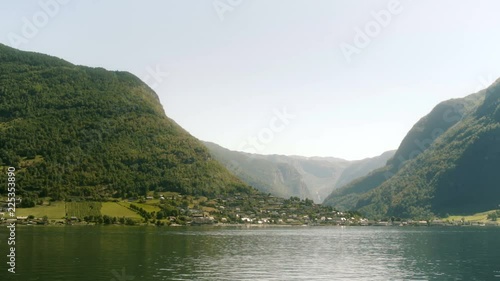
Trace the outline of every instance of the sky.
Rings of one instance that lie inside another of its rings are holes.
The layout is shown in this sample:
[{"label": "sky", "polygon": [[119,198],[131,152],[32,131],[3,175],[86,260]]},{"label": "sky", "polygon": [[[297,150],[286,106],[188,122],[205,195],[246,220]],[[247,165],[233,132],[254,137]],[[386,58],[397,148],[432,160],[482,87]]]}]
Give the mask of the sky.
[{"label": "sky", "polygon": [[376,156],[388,150],[396,149],[411,127],[441,101],[465,96],[484,88],[500,77],[500,16],[500,1],[361,0],[349,1],[323,0],[169,0],[164,1],[86,0],[39,0],[35,1],[3,1],[0,5],[0,42],[16,48],[54,55],[76,64],[130,72],[138,76],[157,92],[166,114],[199,140],[214,142],[229,149],[254,153],[311,156],[330,156],[352,160]]}]

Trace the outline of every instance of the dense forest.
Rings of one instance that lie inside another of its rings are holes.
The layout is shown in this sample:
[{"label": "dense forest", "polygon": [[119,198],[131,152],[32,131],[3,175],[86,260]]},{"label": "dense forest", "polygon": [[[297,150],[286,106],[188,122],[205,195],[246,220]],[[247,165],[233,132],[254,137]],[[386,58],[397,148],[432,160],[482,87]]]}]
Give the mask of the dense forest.
[{"label": "dense forest", "polygon": [[41,54],[19,51],[0,44],[0,165],[4,170],[8,166],[16,166],[18,194],[31,201],[39,197],[51,197],[58,200],[74,196],[92,198],[98,200],[108,197],[124,197],[141,195],[154,190],[174,191],[196,195],[214,195],[222,193],[240,192],[251,193],[255,191],[228,172],[224,167],[212,158],[205,146],[166,116],[156,94],[145,84],[130,73],[74,65],[60,59]]}]

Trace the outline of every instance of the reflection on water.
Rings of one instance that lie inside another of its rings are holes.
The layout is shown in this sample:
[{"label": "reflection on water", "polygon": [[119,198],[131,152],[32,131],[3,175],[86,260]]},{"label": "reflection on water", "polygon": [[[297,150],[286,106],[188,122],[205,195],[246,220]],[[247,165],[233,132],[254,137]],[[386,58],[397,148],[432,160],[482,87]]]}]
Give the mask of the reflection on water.
[{"label": "reflection on water", "polygon": [[[0,274],[1,280],[113,280],[117,281],[134,280],[364,280],[500,280],[500,228],[421,228],[361,227],[243,228],[208,228],[98,227],[73,227],[24,227],[18,229],[17,264],[17,274],[13,277],[4,270]],[[7,253],[7,246],[3,242],[0,247],[1,253]]]}]

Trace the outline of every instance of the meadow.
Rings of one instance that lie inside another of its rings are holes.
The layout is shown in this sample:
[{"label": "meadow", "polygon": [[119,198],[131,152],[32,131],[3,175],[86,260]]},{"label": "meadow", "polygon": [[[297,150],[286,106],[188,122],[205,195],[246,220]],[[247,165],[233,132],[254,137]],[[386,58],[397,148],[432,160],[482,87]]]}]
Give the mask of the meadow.
[{"label": "meadow", "polygon": [[101,211],[102,215],[106,215],[112,217],[121,217],[137,219],[141,219],[141,216],[132,210],[128,208],[117,202],[103,202],[102,205]]},{"label": "meadow", "polygon": [[102,215],[101,212],[102,203],[100,202],[66,202],[65,206],[66,208],[66,213],[68,217],[76,217],[81,219],[85,217],[94,216],[94,217]]},{"label": "meadow", "polygon": [[159,202],[159,200],[152,200],[145,203],[139,203],[135,202],[131,203],[126,201],[114,202],[65,202],[61,201],[51,202],[46,202],[42,205],[38,205],[31,208],[16,208],[16,216],[28,216],[32,215],[36,218],[41,218],[46,216],[51,220],[59,220],[68,217],[76,217],[80,219],[92,216],[107,216],[120,218],[122,217],[126,218],[139,219],[143,218],[139,214],[130,208],[130,205],[133,204],[149,212],[156,212],[161,210],[155,203]]},{"label": "meadow", "polygon": [[49,205],[41,206],[38,205],[32,208],[16,208],[16,216],[27,216],[32,215],[37,218],[41,218],[46,216],[50,219],[61,219],[65,217],[66,213],[66,209],[65,202],[53,202]]}]

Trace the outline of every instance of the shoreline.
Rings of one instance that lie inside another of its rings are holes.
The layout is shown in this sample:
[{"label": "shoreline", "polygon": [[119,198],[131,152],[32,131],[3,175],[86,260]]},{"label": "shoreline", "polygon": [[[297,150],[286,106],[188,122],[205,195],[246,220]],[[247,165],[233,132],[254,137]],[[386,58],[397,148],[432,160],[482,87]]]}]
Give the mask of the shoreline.
[{"label": "shoreline", "polygon": [[[190,224],[184,225],[175,224],[169,225],[142,224],[131,225],[121,224],[107,224],[85,223],[61,224],[54,223],[42,224],[37,224],[15,223],[16,227],[88,227],[86,226],[95,227],[97,226],[102,227],[145,227],[168,228],[303,228],[308,227],[312,228],[321,227],[364,227],[387,228],[387,227],[394,228],[402,228],[439,227],[443,228],[454,227],[474,227],[481,228],[485,227],[489,228],[500,227],[500,223],[490,224],[465,224],[461,225],[457,224],[427,225],[410,224],[406,225],[395,224],[391,225],[390,224],[386,225],[363,225],[351,224],[347,225],[325,224],[312,224],[308,225],[304,224],[225,224],[221,223],[217,224],[198,224],[194,225]],[[2,222],[0,225],[7,225],[12,222]]]}]

